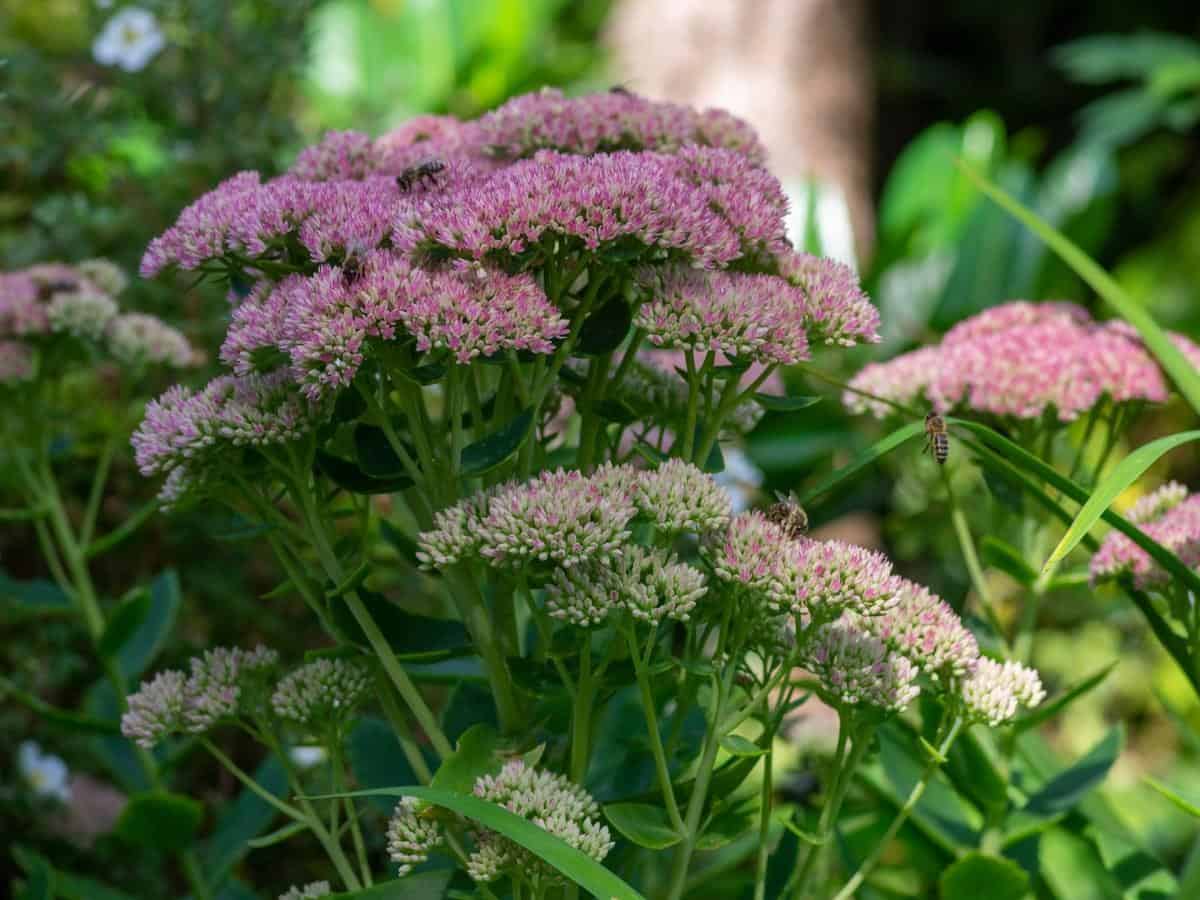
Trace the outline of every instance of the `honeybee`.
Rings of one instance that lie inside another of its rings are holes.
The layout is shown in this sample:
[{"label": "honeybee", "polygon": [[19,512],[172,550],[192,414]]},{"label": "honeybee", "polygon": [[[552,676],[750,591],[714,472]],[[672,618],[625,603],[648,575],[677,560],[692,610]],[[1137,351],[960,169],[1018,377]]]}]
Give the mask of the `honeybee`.
[{"label": "honeybee", "polygon": [[798,501],[794,492],[786,494],[777,491],[776,495],[777,501],[766,510],[765,515],[767,519],[780,527],[790,538],[795,539],[803,536],[807,533],[809,523],[807,514]]},{"label": "honeybee", "polygon": [[343,279],[346,286],[351,286],[357,282],[362,275],[362,261],[358,255],[349,255],[342,264]]},{"label": "honeybee", "polygon": [[624,85],[622,84],[612,86],[609,90],[609,93],[627,96],[633,96],[633,92]]},{"label": "honeybee", "polygon": [[925,416],[926,443],[923,452],[930,452],[937,463],[941,465],[946,462],[949,451],[949,441],[946,424],[942,416],[932,411]]},{"label": "honeybee", "polygon": [[396,181],[398,188],[404,193],[410,190],[416,185],[423,184],[436,184],[437,175],[446,169],[446,162],[436,158],[430,158],[417,163],[405,169],[397,176]]}]

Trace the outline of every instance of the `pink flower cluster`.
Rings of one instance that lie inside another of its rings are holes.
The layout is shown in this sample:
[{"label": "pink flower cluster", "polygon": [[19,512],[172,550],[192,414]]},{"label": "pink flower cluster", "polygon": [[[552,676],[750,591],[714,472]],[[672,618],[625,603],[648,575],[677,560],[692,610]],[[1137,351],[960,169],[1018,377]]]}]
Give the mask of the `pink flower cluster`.
[{"label": "pink flower cluster", "polygon": [[143,475],[168,474],[168,479],[159,496],[167,503],[173,502],[207,476],[212,465],[231,448],[279,444],[300,438],[317,424],[319,410],[302,397],[285,372],[268,375],[219,376],[197,393],[179,384],[148,404],[144,418],[132,438],[137,463]]},{"label": "pink flower cluster", "polygon": [[515,98],[479,119],[480,138],[488,152],[502,158],[520,158],[544,149],[583,155],[624,150],[650,150],[669,153],[690,145],[720,147],[738,151],[759,165],[765,161],[765,151],[753,129],[745,122],[720,109],[700,111],[681,105],[650,100],[625,91],[613,91],[569,99],[556,89],[548,88]]},{"label": "pink flower cluster", "polygon": [[639,284],[649,299],[639,307],[635,321],[655,347],[683,348],[695,352],[715,351],[728,356],[766,364],[792,364],[809,358],[804,302],[791,285],[776,276],[704,271],[676,265],[665,269],[646,267],[639,272]]},{"label": "pink flower cluster", "polygon": [[803,665],[820,678],[831,699],[848,705],[867,705],[890,711],[901,711],[919,694],[920,688],[916,681],[920,671],[904,655],[890,650],[885,643],[871,634],[858,628],[849,617],[817,627],[802,656]]},{"label": "pink flower cluster", "polygon": [[139,313],[120,313],[115,295],[125,287],[125,276],[108,260],[89,260],[74,266],[58,263],[41,264],[19,271],[0,273],[0,384],[26,380],[35,376],[35,347],[58,336],[68,336],[103,348],[120,363],[135,369],[151,364],[163,364],[180,369],[194,362],[194,352],[182,334],[156,317]]},{"label": "pink flower cluster", "polygon": [[[543,239],[561,239],[587,251],[632,247],[662,251],[707,267],[720,267],[763,245],[773,247],[783,240],[782,190],[776,181],[735,153],[701,148],[694,152],[712,157],[702,170],[701,158],[628,152],[582,157],[543,151],[530,159],[521,160],[452,192],[435,194],[399,214],[392,242],[401,251],[435,247],[479,259],[495,254],[520,256],[536,249]],[[770,179],[773,188],[767,195],[758,190],[762,178]]]},{"label": "pink flower cluster", "polygon": [[530,275],[512,275],[463,261],[435,270],[423,270],[386,251],[375,251],[364,257],[358,274],[350,278],[343,267],[323,266],[312,276],[289,275],[271,290],[254,291],[235,308],[220,356],[240,375],[260,370],[261,356],[289,361],[307,396],[314,400],[351,382],[365,358],[368,340],[394,340],[399,333],[412,335],[420,352],[447,348],[459,363],[509,350],[550,353],[569,326]]},{"label": "pink flower cluster", "polygon": [[829,344],[849,347],[861,343],[879,343],[879,313],[863,291],[856,273],[848,266],[835,260],[791,251],[778,257],[780,274],[802,293],[806,322],[814,339]]},{"label": "pink flower cluster", "polygon": [[[988,310],[956,325],[936,347],[925,347],[882,364],[867,365],[850,383],[851,388],[904,405],[923,395],[939,413],[961,408],[1007,418],[1036,419],[1052,408],[1063,423],[1074,420],[1107,397],[1117,404],[1135,400],[1164,403],[1169,393],[1161,371],[1132,330],[1121,322],[1097,323],[1083,309],[1072,304],[1015,301]],[[853,411],[869,411],[882,418],[888,411],[888,405],[847,391],[843,402]],[[1187,352],[1200,352],[1182,336],[1175,336],[1176,343]]]},{"label": "pink flower cluster", "polygon": [[897,579],[899,588],[895,605],[879,614],[862,618],[859,623],[895,651],[905,656],[931,677],[960,679],[972,672],[980,655],[977,641],[948,604],[924,587],[903,579]]},{"label": "pink flower cluster", "polygon": [[[1200,568],[1200,495],[1191,494],[1180,484],[1171,482],[1139,500],[1127,516],[1150,537],[1177,555],[1189,567]],[[1161,586],[1170,583],[1170,575],[1127,536],[1114,530],[1105,539],[1089,563],[1092,583],[1128,575],[1138,588]]]}]

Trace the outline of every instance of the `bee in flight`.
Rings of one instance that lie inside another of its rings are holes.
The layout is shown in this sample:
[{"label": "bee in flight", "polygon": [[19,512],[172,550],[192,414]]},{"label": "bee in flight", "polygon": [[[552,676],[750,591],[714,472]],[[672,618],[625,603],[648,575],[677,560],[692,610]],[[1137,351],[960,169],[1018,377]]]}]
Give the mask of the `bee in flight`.
[{"label": "bee in flight", "polygon": [[403,192],[409,192],[415,185],[424,184],[435,184],[439,173],[445,170],[447,164],[440,159],[430,158],[417,163],[405,169],[397,176],[396,181],[398,188]]},{"label": "bee in flight", "polygon": [[803,536],[807,533],[809,524],[807,514],[798,501],[794,492],[784,493],[776,492],[777,502],[771,505],[766,511],[765,515],[767,519],[780,527],[790,538],[795,539]]},{"label": "bee in flight", "polygon": [[925,416],[926,445],[923,452],[930,452],[937,463],[941,465],[946,462],[949,451],[949,441],[946,423],[942,416],[932,411]]},{"label": "bee in flight", "polygon": [[633,96],[633,92],[623,84],[617,84],[609,88],[609,93],[625,96]]}]

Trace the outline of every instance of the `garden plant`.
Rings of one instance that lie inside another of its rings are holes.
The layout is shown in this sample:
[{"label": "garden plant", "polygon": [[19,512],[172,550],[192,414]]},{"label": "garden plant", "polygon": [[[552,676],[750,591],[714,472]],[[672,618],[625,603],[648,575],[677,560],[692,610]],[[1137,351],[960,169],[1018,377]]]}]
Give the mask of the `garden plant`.
[{"label": "garden plant", "polygon": [[[941,897],[1049,895],[1027,866],[1030,841],[1065,822],[1138,863],[1158,891],[1177,888],[1173,874],[1080,799],[1111,766],[1114,746],[1063,771],[1037,760],[1024,739],[1104,678],[1088,677],[1050,698],[1031,662],[1037,612],[1065,585],[1117,583],[1190,682],[1200,687],[1200,512],[1188,489],[1172,482],[1119,516],[1108,507],[1163,454],[1200,433],[1175,433],[1117,460],[1118,441],[1143,410],[1179,395],[1200,403],[1200,347],[1161,329],[1070,243],[988,184],[1125,317],[1101,322],[1074,304],[1012,301],[965,320],[934,343],[841,378],[850,349],[880,342],[880,317],[851,267],[795,248],[786,236],[787,201],[752,127],[731,114],[650,100],[623,88],[571,98],[551,89],[517,97],[472,121],[424,115],[379,136],[331,131],[276,178],[242,171],[197,199],[144,253],[141,276],[183,284],[209,278],[228,290],[229,315],[215,378],[194,387],[184,371],[196,358],[183,337],[154,318],[116,311],[117,275],[102,263],[29,269],[0,279],[0,391],[4,391],[6,455],[20,471],[24,507],[5,514],[32,522],[47,567],[85,626],[107,678],[106,692],[78,721],[121,745],[146,782],[118,827],[169,854],[193,897],[223,896],[224,876],[197,864],[201,810],[172,779],[185,760],[204,753],[267,812],[236,844],[253,885],[255,854],[293,845],[318,849],[317,863],[281,897],[619,898],[884,896],[897,835],[913,827],[951,846]],[[182,668],[152,667],[137,649],[152,605],[144,587],[103,605],[88,573],[94,559],[134,533],[151,507],[108,535],[95,534],[111,449],[130,434],[133,403],[169,367],[182,379],[147,403],[131,439],[140,473],[157,481],[164,514],[218,509],[276,562],[285,579],[259,599],[282,617],[312,617],[323,645],[202,647]],[[922,441],[974,588],[969,604],[900,575],[884,552],[820,535],[811,503],[890,455],[920,462]],[[767,414],[802,420],[823,398],[793,393],[797,374],[837,386],[847,409],[890,421],[890,434],[819,481],[742,512],[717,480],[729,451]],[[86,508],[73,517],[56,487],[62,436],[81,429],[102,363],[119,381]],[[832,751],[812,764],[813,787],[795,797],[779,757],[787,725],[820,709],[836,724]],[[984,562],[1006,571],[1023,587],[1024,617],[1005,623],[994,607]],[[987,537],[972,533],[970,492],[1002,485],[1009,501]],[[863,786],[880,794],[880,768],[901,772],[868,828],[857,827]],[[28,886],[40,876],[72,896],[45,861],[27,860]],[[1116,529],[1101,541],[1090,535],[1102,517]]]}]

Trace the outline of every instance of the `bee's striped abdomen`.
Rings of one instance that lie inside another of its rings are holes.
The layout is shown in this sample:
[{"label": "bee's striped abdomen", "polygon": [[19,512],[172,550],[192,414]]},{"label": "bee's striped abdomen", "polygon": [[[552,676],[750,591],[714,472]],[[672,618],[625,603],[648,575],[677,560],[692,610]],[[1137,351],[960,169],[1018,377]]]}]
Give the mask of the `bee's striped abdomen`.
[{"label": "bee's striped abdomen", "polygon": [[932,435],[932,450],[934,458],[938,464],[944,464],[948,458],[949,448],[949,441],[947,433],[936,433]]}]

